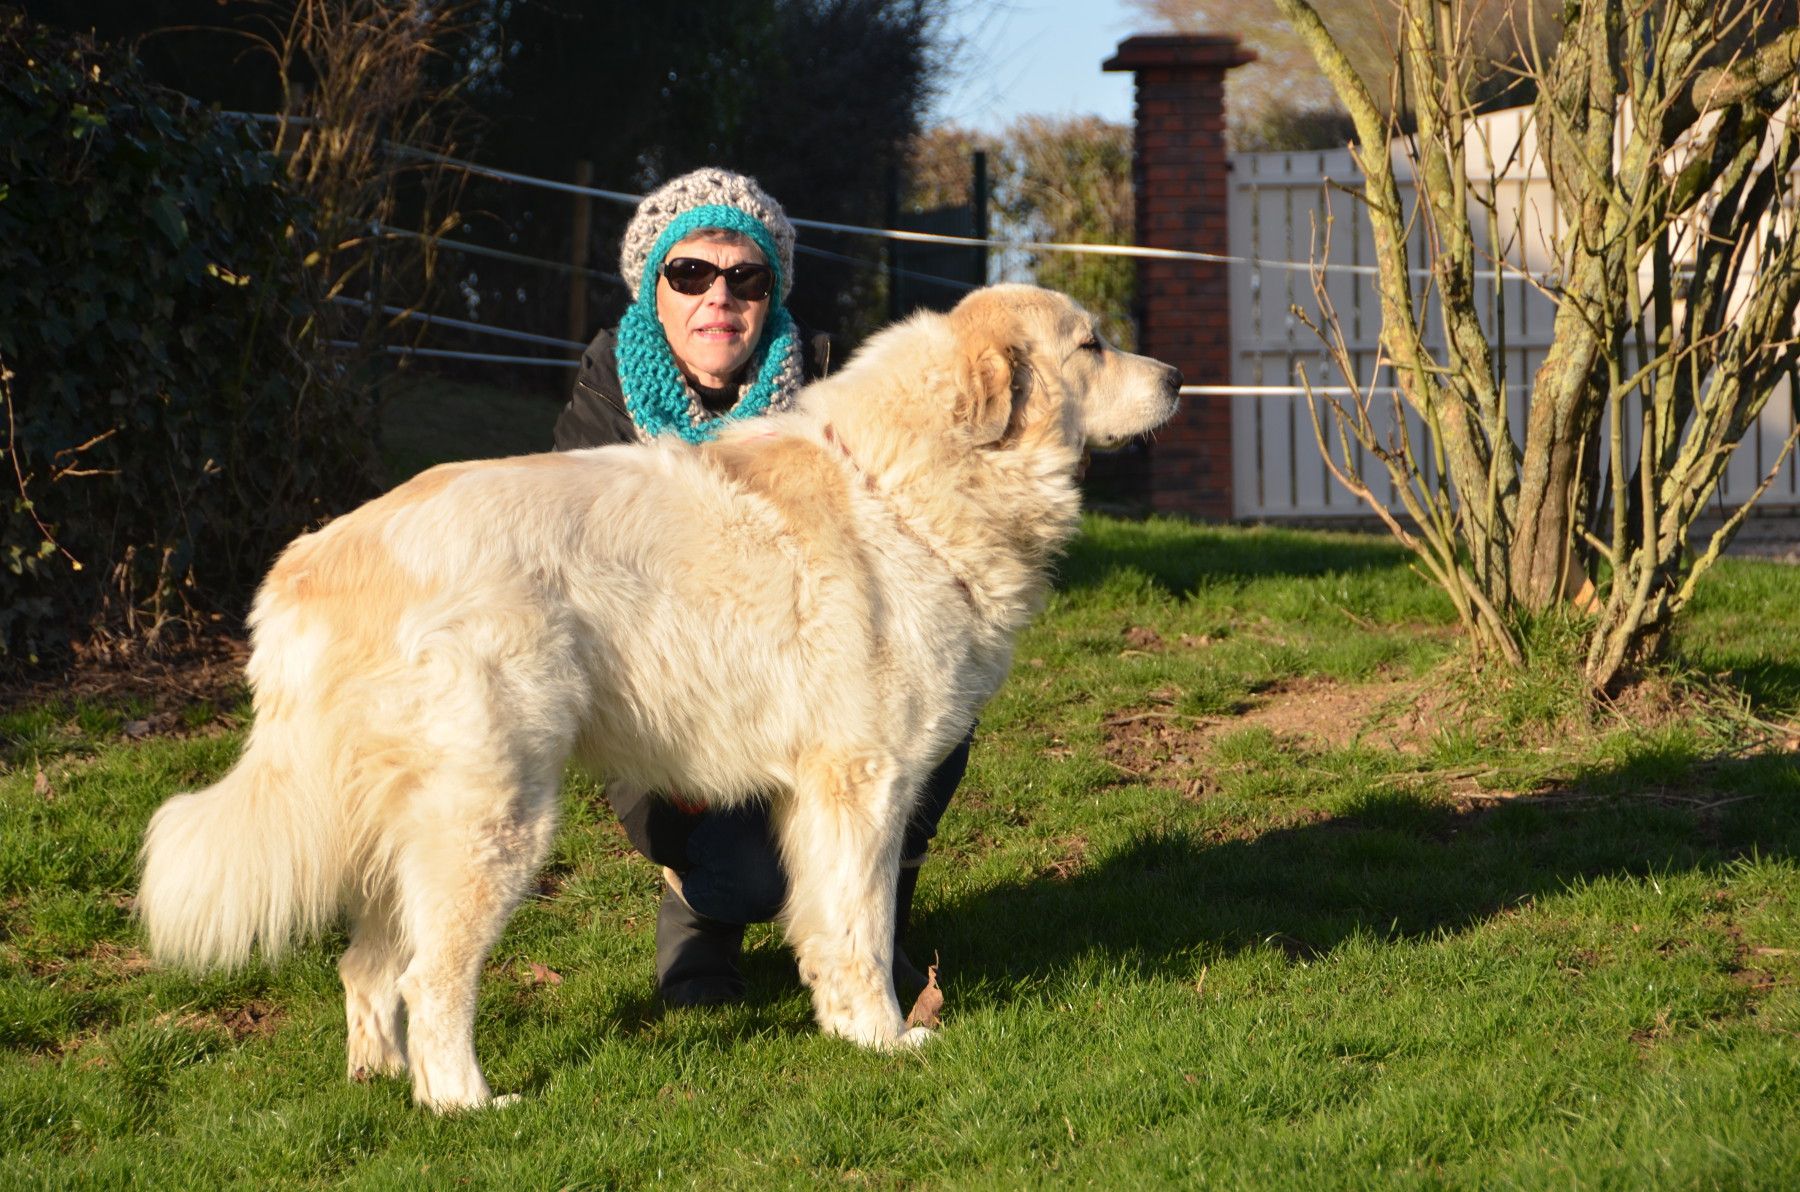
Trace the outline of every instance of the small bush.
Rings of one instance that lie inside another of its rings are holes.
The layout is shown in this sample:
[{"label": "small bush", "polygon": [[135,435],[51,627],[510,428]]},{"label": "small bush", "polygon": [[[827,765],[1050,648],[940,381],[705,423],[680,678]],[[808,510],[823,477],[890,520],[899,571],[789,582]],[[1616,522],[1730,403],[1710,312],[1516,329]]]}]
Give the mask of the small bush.
[{"label": "small bush", "polygon": [[305,258],[314,246],[309,207],[281,188],[276,163],[239,127],[141,79],[129,57],[0,11],[0,398],[6,417],[0,510],[0,653],[29,658],[91,634],[155,647],[198,613],[235,615],[274,551],[297,530],[370,491],[374,469],[372,399],[314,356],[320,336]]}]

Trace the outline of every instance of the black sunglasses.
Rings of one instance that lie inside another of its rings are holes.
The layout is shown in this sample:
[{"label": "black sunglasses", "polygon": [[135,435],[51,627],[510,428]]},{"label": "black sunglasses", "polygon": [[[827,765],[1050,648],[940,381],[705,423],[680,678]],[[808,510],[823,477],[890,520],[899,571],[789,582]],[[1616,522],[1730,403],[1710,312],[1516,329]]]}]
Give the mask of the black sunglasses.
[{"label": "black sunglasses", "polygon": [[724,275],[728,292],[735,298],[749,302],[761,301],[769,296],[774,279],[772,270],[765,264],[743,263],[724,268],[704,259],[682,257],[669,260],[663,265],[662,274],[676,293],[692,296],[705,294],[719,275]]}]

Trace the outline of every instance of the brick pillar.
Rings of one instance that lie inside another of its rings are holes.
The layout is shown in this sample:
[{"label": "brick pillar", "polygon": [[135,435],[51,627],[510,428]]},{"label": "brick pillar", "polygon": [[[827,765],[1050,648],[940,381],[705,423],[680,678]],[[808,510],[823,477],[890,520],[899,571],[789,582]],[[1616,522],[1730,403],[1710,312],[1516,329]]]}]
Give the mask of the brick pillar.
[{"label": "brick pillar", "polygon": [[[1129,37],[1102,69],[1135,72],[1136,78],[1134,177],[1137,243],[1147,246],[1228,254],[1228,163],[1225,138],[1224,77],[1228,70],[1256,59],[1231,35],[1159,35]],[[1227,384],[1231,379],[1230,315],[1226,267],[1217,264],[1139,259],[1137,310],[1139,351],[1177,366],[1188,384]],[[1233,516],[1231,398],[1185,397],[1176,416],[1158,433],[1149,453],[1148,495],[1154,510],[1211,519]]]}]

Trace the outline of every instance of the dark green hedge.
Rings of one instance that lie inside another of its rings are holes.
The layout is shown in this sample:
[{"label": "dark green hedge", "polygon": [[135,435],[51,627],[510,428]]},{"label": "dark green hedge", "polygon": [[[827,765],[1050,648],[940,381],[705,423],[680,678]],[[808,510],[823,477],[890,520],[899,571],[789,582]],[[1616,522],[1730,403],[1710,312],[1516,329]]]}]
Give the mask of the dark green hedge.
[{"label": "dark green hedge", "polygon": [[374,470],[372,403],[319,352],[305,256],[313,247],[308,207],[281,187],[279,168],[243,128],[142,81],[126,55],[32,25],[16,12],[0,8],[0,367],[10,368],[0,481],[0,652],[29,659],[93,634],[156,643],[200,615],[238,616],[271,555],[298,530],[370,492]]}]

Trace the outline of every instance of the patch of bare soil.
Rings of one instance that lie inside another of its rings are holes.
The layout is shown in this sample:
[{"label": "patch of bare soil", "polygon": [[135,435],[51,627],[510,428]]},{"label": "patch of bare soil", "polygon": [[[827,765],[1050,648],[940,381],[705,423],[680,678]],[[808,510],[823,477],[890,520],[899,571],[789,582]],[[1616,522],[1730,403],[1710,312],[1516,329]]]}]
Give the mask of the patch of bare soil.
[{"label": "patch of bare soil", "polygon": [[279,1009],[272,1004],[260,1001],[252,1001],[236,1008],[195,1016],[198,1020],[222,1026],[235,1042],[240,1042],[247,1038],[271,1036],[275,1033],[284,1015]]},{"label": "patch of bare soil", "polygon": [[[1678,681],[1664,674],[1640,675],[1607,696],[1599,711],[1601,719],[1614,725],[1629,725],[1641,728],[1662,728],[1699,719],[1730,718],[1738,714],[1739,695],[1731,690],[1709,687],[1705,682],[1687,678]],[[1799,742],[1790,742],[1786,748],[1793,749]]]},{"label": "patch of bare soil", "polygon": [[136,947],[106,940],[95,943],[87,954],[102,974],[115,977],[130,977],[140,975],[151,970],[154,966],[149,956]]},{"label": "patch of bare soil", "polygon": [[[284,1012],[270,1003],[259,1000],[253,1000],[240,1006],[185,1013],[165,1012],[154,1020],[158,1025],[171,1024],[188,1031],[206,1034],[222,1031],[233,1043],[240,1043],[247,1039],[265,1037],[275,1034],[285,1016]],[[105,1067],[107,1060],[102,1054],[90,1061],[90,1066]]]},{"label": "patch of bare soil", "polygon": [[[1250,707],[1235,715],[1197,718],[1175,711],[1180,692],[1170,689],[1151,692],[1149,706],[1126,710],[1102,722],[1103,748],[1107,760],[1124,775],[1179,790],[1190,800],[1204,800],[1216,787],[1215,767],[1206,762],[1221,735],[1258,727],[1304,751],[1323,751],[1355,744],[1407,754],[1422,753],[1440,732],[1472,730],[1479,735],[1494,725],[1455,682],[1438,673],[1420,678],[1387,678],[1351,684],[1316,678],[1290,680],[1258,693]],[[1653,728],[1701,718],[1721,719],[1724,732],[1733,724],[1730,695],[1652,675],[1623,689],[1590,710],[1583,724],[1542,726],[1545,749],[1620,727]],[[1617,797],[1558,786],[1528,790],[1495,789],[1492,767],[1477,765],[1465,770],[1433,770],[1433,788],[1463,812],[1485,809],[1526,794],[1568,802]],[[1704,763],[1675,788],[1649,787],[1632,796],[1709,811],[1755,796],[1709,790]],[[1736,726],[1751,737],[1722,756],[1718,764],[1765,751],[1800,752],[1800,722],[1776,724],[1749,721]]]},{"label": "patch of bare soil", "polygon": [[[82,961],[91,962],[95,975],[107,979],[117,979],[135,977],[150,970],[154,965],[146,954],[134,947],[103,939],[82,954],[26,957],[17,949],[9,946],[0,951],[0,958],[23,967],[36,979],[50,980],[61,978]],[[15,909],[20,901],[8,903],[7,910]]]},{"label": "patch of bare soil", "polygon": [[249,655],[248,639],[220,632],[206,635],[153,657],[87,648],[59,667],[0,673],[0,711],[55,701],[87,701],[106,704],[137,700],[150,705],[150,714],[126,727],[129,735],[152,735],[175,726],[183,709],[204,704],[227,709],[245,695],[243,669]]},{"label": "patch of bare soil", "polygon": [[1326,679],[1306,678],[1280,684],[1260,694],[1257,703],[1240,717],[1220,723],[1233,729],[1261,727],[1280,737],[1296,738],[1312,749],[1336,749],[1361,741],[1387,746],[1406,753],[1416,753],[1439,730],[1450,703],[1442,688],[1426,680],[1394,677],[1361,684],[1345,684]]},{"label": "patch of bare soil", "polygon": [[[1204,753],[1211,722],[1180,715],[1167,706],[1175,698],[1172,692],[1153,693],[1160,706],[1117,714],[1102,722],[1102,749],[1107,760],[1118,770],[1135,779],[1150,779],[1185,787],[1204,781],[1182,777],[1195,760]],[[1205,792],[1197,787],[1187,793],[1196,797]]]},{"label": "patch of bare soil", "polygon": [[1390,678],[1369,683],[1349,684],[1309,677],[1282,683],[1260,693],[1251,707],[1233,716],[1194,718],[1173,711],[1178,693],[1171,690],[1153,692],[1151,707],[1122,712],[1103,721],[1103,747],[1108,760],[1127,775],[1167,782],[1196,798],[1206,793],[1207,778],[1193,774],[1195,763],[1209,752],[1215,739],[1224,733],[1259,727],[1314,751],[1340,748],[1358,741],[1417,753],[1437,730],[1448,710],[1449,698],[1429,680]]}]

